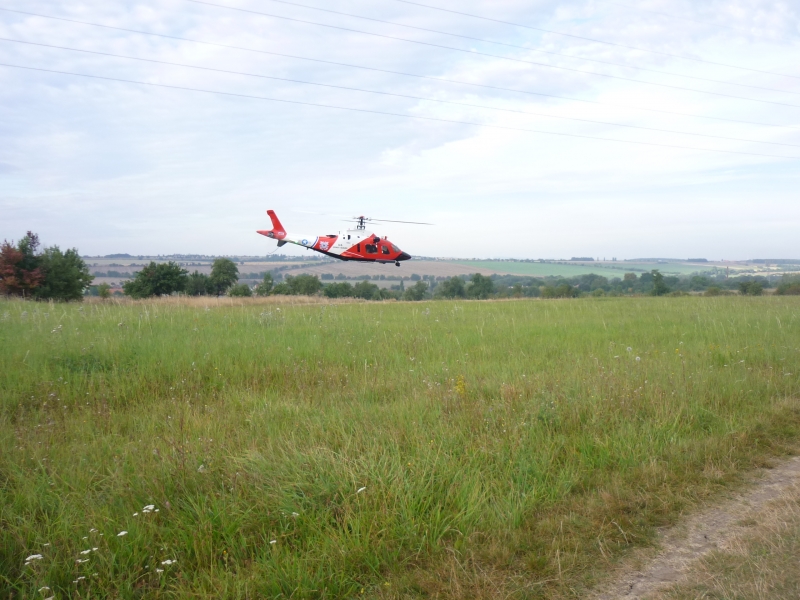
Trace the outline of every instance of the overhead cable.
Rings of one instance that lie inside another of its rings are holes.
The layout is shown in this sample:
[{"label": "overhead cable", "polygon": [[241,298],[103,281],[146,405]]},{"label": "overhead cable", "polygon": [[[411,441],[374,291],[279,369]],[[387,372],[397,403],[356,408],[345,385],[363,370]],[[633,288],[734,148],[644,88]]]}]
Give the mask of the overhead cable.
[{"label": "overhead cable", "polygon": [[524,110],[498,107],[390,92],[339,85],[314,82],[303,80],[215,68],[111,53],[13,39],[0,36],[0,41],[16,43],[48,48],[138,61],[220,73],[308,85],[422,101],[426,101],[458,106],[490,110],[509,113],[538,116],[556,119],[641,130],[743,142],[792,147],[800,147],[796,144],[764,141],[666,129],[608,122],[582,118],[562,116]]},{"label": "overhead cable", "polygon": [[800,76],[787,74],[724,63],[717,62],[689,56],[676,54],[597,39],[516,23],[483,16],[430,5],[410,0],[393,0],[401,3],[418,6],[448,13],[461,15],[502,24],[578,39],[613,46],[691,61],[742,70],[797,79],[800,79]]},{"label": "overhead cable", "polygon": [[605,106],[611,106],[634,110],[724,122],[789,129],[796,129],[796,127],[777,124],[692,114],[653,108],[630,106],[566,96],[457,80],[353,64],[239,46],[151,32],[102,24],[79,20],[5,8],[0,7],[3,11],[112,30],[172,40],[194,43],[208,46],[267,55],[356,69],[428,80],[452,84],[544,97]]},{"label": "overhead cable", "polygon": [[141,81],[112,77],[95,75],[5,63],[0,63],[0,66],[42,72],[147,86],[231,97],[250,99],[321,108],[396,117],[433,122],[474,126],[507,131],[515,131],[539,134],[633,145],[738,155],[800,161],[800,156],[786,156],[749,152],[706,148],[650,142],[636,141],[585,135],[482,123],[478,122],[431,117],[352,107],[245,94]]},{"label": "overhead cable", "polygon": [[430,42],[415,40],[322,23],[263,12],[215,4],[198,0],[187,0],[189,1],[225,9],[263,16],[294,22],[306,24],[404,42],[431,47],[459,52],[472,55],[488,57],[518,63],[578,73],[600,77],[631,82],[640,84],[729,98],[747,101],[800,108],[800,105],[757,99],[710,91],[642,80],[623,76],[600,73],[575,68],[556,65],[473,50],[458,48]]},{"label": "overhead cable", "polygon": [[[551,51],[514,44],[507,43],[421,27],[339,11],[312,6],[284,0],[269,0],[267,1],[333,14],[401,27],[409,29],[448,36],[528,51],[564,57],[574,60],[590,62],[620,67],[693,80],[734,86],[759,90],[800,95],[800,92],[791,91],[740,83],[682,74],[617,62],[583,57],[560,52]],[[186,0],[189,2],[223,8],[234,8],[227,6],[199,0]]]}]

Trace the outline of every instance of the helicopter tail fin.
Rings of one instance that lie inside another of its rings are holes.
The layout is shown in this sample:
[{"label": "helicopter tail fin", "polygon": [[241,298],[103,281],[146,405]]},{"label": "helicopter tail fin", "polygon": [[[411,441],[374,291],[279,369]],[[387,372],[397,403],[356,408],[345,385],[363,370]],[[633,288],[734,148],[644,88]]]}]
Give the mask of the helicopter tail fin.
[{"label": "helicopter tail fin", "polygon": [[282,240],[287,236],[286,231],[273,210],[268,210],[267,212],[272,222],[273,229],[269,230],[257,230],[258,233],[277,240]]},{"label": "helicopter tail fin", "polygon": [[267,213],[272,221],[273,229],[276,233],[281,233],[285,234],[286,233],[285,229],[279,220],[276,214],[273,210],[268,210]]}]

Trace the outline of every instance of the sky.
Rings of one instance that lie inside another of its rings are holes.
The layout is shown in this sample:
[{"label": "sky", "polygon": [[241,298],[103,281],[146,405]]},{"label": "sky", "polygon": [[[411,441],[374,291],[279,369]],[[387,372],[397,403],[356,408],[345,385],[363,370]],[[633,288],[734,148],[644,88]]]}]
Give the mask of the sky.
[{"label": "sky", "polygon": [[318,0],[106,1],[1,0],[0,11],[0,239],[16,240],[32,229],[46,246],[76,247],[83,253],[264,255],[276,251],[275,242],[255,233],[270,226],[265,210],[274,208],[288,231],[312,235],[341,232],[352,215],[434,223],[430,226],[385,223],[373,228],[412,255],[467,258],[696,257],[731,260],[800,257],[800,4],[786,1],[592,0]]}]

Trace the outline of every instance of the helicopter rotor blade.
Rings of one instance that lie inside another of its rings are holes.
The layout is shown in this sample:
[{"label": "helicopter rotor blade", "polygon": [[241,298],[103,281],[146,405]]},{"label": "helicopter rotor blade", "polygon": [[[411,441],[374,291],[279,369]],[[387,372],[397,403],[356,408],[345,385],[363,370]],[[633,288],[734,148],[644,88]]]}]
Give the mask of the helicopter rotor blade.
[{"label": "helicopter rotor blade", "polygon": [[367,221],[387,222],[400,223],[410,224],[427,225],[436,225],[432,223],[422,222],[415,222],[396,220],[392,220],[373,218],[366,218]]}]

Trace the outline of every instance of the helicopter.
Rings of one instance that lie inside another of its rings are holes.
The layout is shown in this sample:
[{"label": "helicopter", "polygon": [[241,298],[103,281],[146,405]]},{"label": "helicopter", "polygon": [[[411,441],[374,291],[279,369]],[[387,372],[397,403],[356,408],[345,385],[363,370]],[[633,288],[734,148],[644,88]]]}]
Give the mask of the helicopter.
[{"label": "helicopter", "polygon": [[279,248],[288,243],[298,245],[344,261],[355,261],[381,263],[394,263],[399,267],[402,261],[408,260],[412,257],[386,238],[367,231],[367,224],[373,221],[415,224],[420,225],[432,225],[428,223],[375,219],[363,216],[353,217],[351,222],[356,222],[355,228],[347,229],[344,233],[315,236],[307,236],[287,233],[277,216],[274,210],[266,210],[272,222],[272,230],[257,230],[257,233],[276,240]]}]

